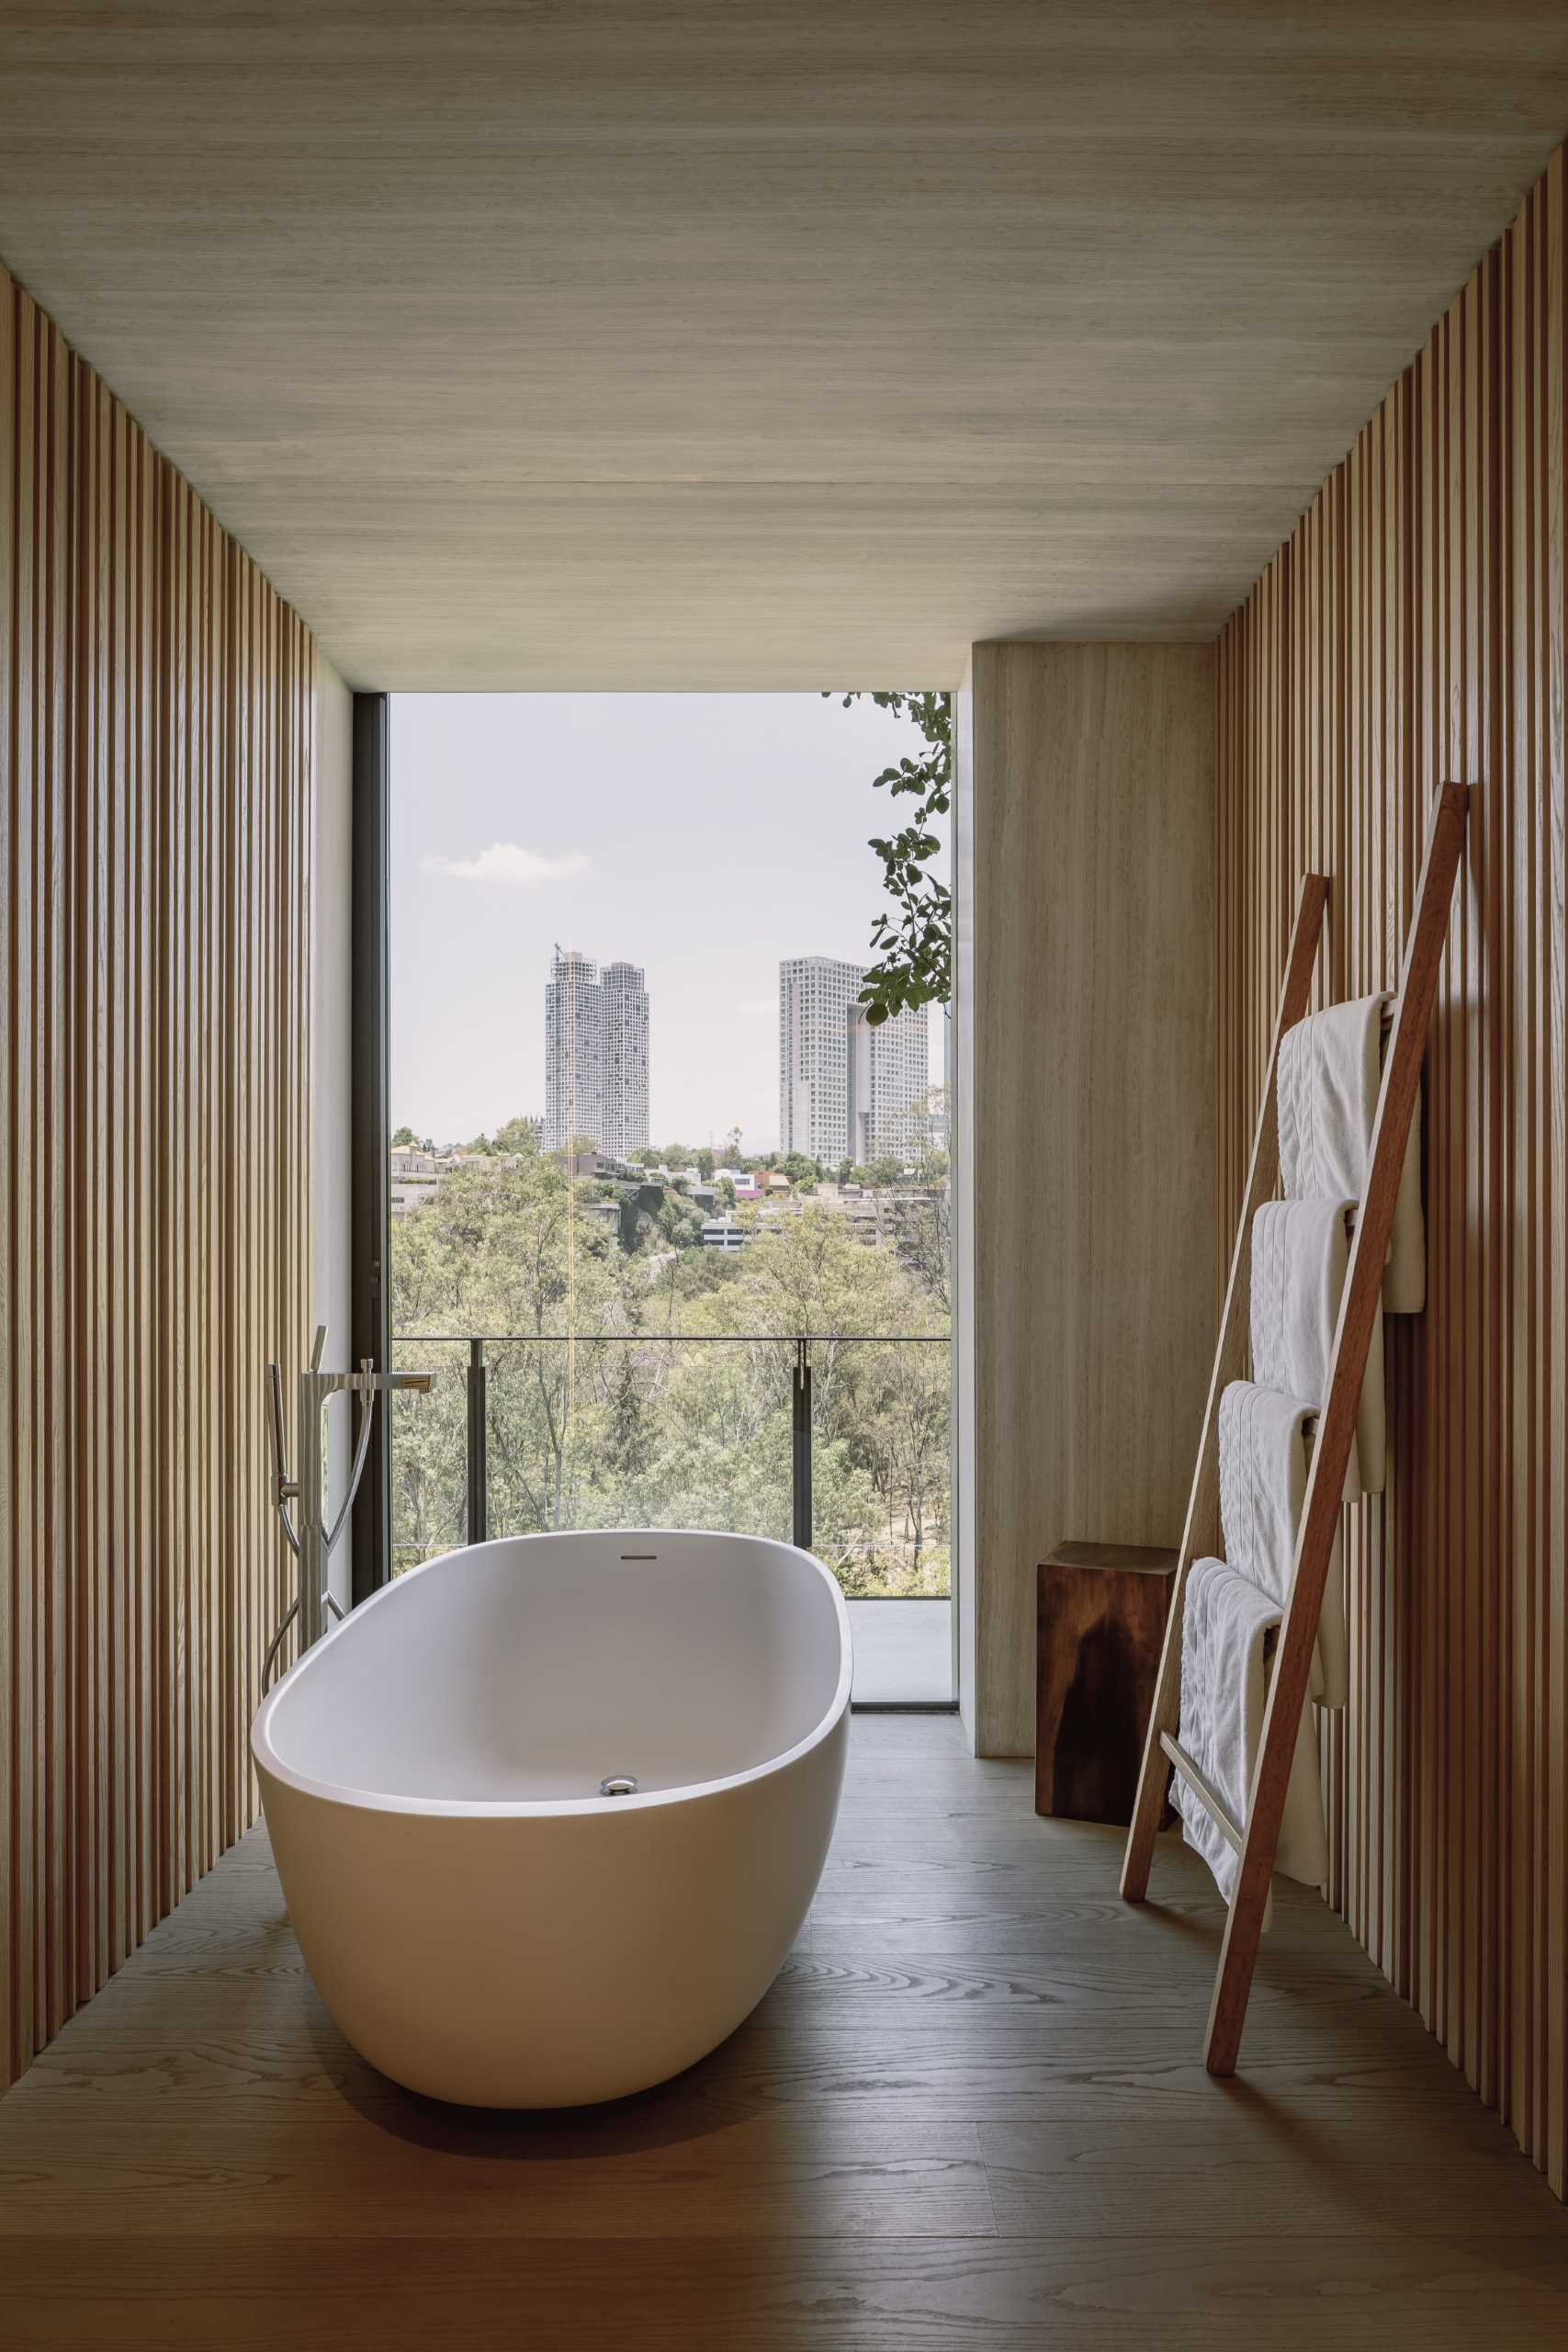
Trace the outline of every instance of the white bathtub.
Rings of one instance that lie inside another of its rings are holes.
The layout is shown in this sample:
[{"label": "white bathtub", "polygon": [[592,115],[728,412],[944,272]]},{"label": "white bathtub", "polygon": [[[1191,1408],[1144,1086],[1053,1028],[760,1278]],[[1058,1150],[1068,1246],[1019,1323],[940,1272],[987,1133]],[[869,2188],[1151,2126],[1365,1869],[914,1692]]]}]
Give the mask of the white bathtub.
[{"label": "white bathtub", "polygon": [[[445,2099],[482,2106],[555,2107],[604,2100],[666,2080],[724,2040],[763,1996],[803,1925],[834,1829],[846,1741],[852,1662],[848,1616],[836,1583],[812,1556],[787,1544],[722,1533],[608,1532],[493,1541],[431,1562],[378,1593],[296,1665],[257,1713],[251,1736],[282,1886],[307,1965],[334,2021],[363,2055],[400,2085]],[[603,1780],[635,1777],[637,1794],[602,1796]]]}]

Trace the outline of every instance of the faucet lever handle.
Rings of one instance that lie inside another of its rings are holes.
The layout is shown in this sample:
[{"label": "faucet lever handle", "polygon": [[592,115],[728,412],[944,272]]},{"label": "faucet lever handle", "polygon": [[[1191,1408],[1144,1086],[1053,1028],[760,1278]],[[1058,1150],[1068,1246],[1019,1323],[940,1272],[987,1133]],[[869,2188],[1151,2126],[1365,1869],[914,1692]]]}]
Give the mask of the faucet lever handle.
[{"label": "faucet lever handle", "polygon": [[299,1485],[288,1474],[286,1448],[281,1374],[278,1364],[275,1362],[268,1365],[268,1383],[270,1406],[269,1421],[275,1468],[274,1500],[286,1539],[296,1556],[299,1554],[299,1538],[290,1518],[288,1503],[299,1496]]}]

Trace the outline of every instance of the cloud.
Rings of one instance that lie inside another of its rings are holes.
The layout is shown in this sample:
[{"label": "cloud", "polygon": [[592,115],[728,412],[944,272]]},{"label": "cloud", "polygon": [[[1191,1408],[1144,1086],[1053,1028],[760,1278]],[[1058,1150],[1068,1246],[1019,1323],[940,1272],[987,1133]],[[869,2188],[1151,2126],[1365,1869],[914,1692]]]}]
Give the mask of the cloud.
[{"label": "cloud", "polygon": [[453,859],[432,854],[423,860],[424,870],[468,881],[499,884],[531,890],[575,877],[588,870],[589,859],[580,853],[555,858],[544,857],[515,843],[497,842],[488,846],[473,858]]}]

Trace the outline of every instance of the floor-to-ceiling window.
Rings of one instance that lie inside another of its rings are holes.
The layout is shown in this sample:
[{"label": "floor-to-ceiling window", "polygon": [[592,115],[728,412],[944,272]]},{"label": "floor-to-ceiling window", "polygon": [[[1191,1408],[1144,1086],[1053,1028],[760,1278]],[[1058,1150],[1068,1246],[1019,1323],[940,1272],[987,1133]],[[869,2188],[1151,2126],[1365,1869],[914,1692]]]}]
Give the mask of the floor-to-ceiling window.
[{"label": "floor-to-ceiling window", "polygon": [[435,1368],[433,1395],[396,1406],[391,1453],[393,1572],[479,1537],[601,1525],[728,1528],[808,1543],[843,1584],[854,1621],[860,1702],[945,1702],[951,1696],[950,1322],[945,1011],[932,1004],[868,1023],[861,998],[883,878],[867,840],[897,823],[874,777],[910,752],[908,722],[871,702],[795,696],[395,696],[391,705],[390,1296],[398,1359]]}]

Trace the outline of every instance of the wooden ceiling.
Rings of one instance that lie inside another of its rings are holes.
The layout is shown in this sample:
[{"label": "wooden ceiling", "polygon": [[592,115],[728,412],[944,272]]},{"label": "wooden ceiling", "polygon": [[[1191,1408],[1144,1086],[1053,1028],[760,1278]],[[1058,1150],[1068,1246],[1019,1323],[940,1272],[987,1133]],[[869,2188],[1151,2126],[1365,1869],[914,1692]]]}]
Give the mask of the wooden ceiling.
[{"label": "wooden ceiling", "polygon": [[195,0],[28,8],[0,5],[0,254],[195,483],[355,683],[397,687],[748,688],[953,682],[971,640],[994,635],[1203,638],[1228,615],[1568,128],[1568,10],[1555,0]]}]

